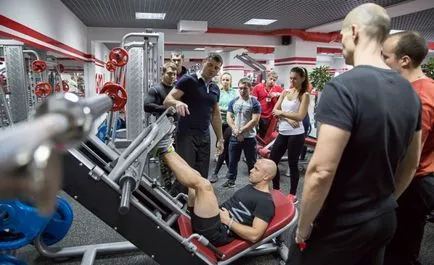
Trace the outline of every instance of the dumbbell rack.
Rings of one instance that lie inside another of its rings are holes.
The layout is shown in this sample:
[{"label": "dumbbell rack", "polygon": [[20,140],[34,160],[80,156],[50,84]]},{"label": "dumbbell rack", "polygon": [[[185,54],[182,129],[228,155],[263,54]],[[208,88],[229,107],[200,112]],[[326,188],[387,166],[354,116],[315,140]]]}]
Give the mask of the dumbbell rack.
[{"label": "dumbbell rack", "polygon": [[0,83],[0,128],[2,128],[10,126],[12,123],[11,110],[10,112],[9,104],[6,97],[3,86]]}]

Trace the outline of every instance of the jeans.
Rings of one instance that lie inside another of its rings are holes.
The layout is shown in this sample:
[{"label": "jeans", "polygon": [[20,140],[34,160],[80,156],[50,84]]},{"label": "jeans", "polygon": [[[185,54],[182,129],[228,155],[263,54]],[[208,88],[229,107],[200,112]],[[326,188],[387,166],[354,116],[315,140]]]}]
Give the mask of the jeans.
[{"label": "jeans", "polygon": [[246,158],[247,164],[249,171],[253,168],[256,161],[256,148],[255,150],[256,142],[256,138],[245,138],[243,142],[238,141],[236,137],[231,136],[229,144],[229,170],[227,176],[228,179],[235,181],[237,176],[238,163],[241,157],[241,153],[243,150]]}]

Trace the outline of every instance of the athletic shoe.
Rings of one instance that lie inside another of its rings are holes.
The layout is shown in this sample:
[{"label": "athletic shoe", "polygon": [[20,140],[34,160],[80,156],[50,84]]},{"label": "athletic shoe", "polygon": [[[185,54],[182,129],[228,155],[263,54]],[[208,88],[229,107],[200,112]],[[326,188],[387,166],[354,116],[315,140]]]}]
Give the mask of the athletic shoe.
[{"label": "athletic shoe", "polygon": [[214,173],[215,174],[213,174],[209,177],[209,181],[212,183],[214,183],[218,181],[218,175]]},{"label": "athletic shoe", "polygon": [[235,181],[233,180],[228,179],[222,186],[222,187],[231,188],[235,187]]},{"label": "athletic shoe", "polygon": [[434,223],[434,211],[432,211],[427,217],[427,221],[433,223]]}]

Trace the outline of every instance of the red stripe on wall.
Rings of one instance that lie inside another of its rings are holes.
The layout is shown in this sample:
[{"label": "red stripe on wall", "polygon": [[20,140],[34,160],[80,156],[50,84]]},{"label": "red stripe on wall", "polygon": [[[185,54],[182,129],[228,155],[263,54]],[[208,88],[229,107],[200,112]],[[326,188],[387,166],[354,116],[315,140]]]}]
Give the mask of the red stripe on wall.
[{"label": "red stripe on wall", "polygon": [[434,42],[429,42],[428,45],[429,49],[434,50]]},{"label": "red stripe on wall", "polygon": [[295,65],[316,65],[316,61],[315,63],[297,62],[291,62],[287,63],[275,64],[275,66],[280,66]]},{"label": "red stripe on wall", "polygon": [[77,60],[85,62],[92,62],[92,60],[85,60],[81,58],[77,57],[73,55],[67,54],[63,52],[56,50],[53,49],[39,44],[16,36],[5,32],[4,31],[0,31],[0,34],[3,36],[17,40],[27,44],[43,50],[47,50],[53,52],[66,56],[73,57]]},{"label": "red stripe on wall", "polygon": [[54,39],[36,31],[22,24],[12,20],[2,15],[0,15],[0,25],[2,25],[9,28],[27,35],[37,39],[68,51],[85,57],[88,55],[85,53],[80,51]]},{"label": "red stripe on wall", "polygon": [[316,58],[314,57],[287,57],[289,58],[285,58],[277,59],[276,58],[275,63],[283,62],[296,61],[306,61],[310,62],[315,61],[316,63]]},{"label": "red stripe on wall", "polygon": [[244,66],[242,65],[227,65],[222,67],[224,68],[222,69],[231,68],[240,68],[244,69]]},{"label": "red stripe on wall", "polygon": [[342,54],[342,49],[338,48],[321,47],[317,47],[317,53],[325,53],[338,54]]},{"label": "red stripe on wall", "polygon": [[[49,44],[80,56],[82,56],[91,60],[84,62],[92,62],[92,58],[96,62],[103,64],[105,64],[105,62],[99,59],[95,58],[95,55],[87,54],[74,48],[56,40],[50,37],[36,31],[20,23],[10,19],[0,14],[0,24],[6,27],[24,34]],[[19,39],[24,43],[36,46],[39,48],[43,47],[43,49],[48,49],[48,50],[62,54],[62,55],[71,56],[71,55],[60,52],[33,42],[10,34],[6,33],[10,38]],[[85,60],[75,57],[83,62]]]}]

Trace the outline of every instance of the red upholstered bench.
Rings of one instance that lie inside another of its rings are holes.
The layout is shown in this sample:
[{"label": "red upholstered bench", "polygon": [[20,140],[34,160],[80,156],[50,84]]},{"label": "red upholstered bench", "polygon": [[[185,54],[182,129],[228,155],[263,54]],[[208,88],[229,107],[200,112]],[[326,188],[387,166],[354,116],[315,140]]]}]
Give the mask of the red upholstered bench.
[{"label": "red upholstered bench", "polygon": [[[276,190],[272,190],[272,196],[275,207],[275,214],[261,240],[254,244],[240,239],[236,239],[227,245],[219,247],[218,250],[224,254],[223,258],[219,259],[213,251],[200,243],[194,238],[192,242],[196,245],[199,252],[204,255],[214,264],[227,264],[241,257],[261,245],[270,241],[291,227],[295,225],[298,217],[297,211],[293,203],[293,196],[291,195],[287,196]],[[188,238],[192,233],[191,221],[189,217],[183,215],[178,218],[178,224],[181,236]]]},{"label": "red upholstered bench", "polygon": [[306,137],[305,140],[305,142],[307,145],[316,146],[317,140],[317,139],[310,137]]}]

